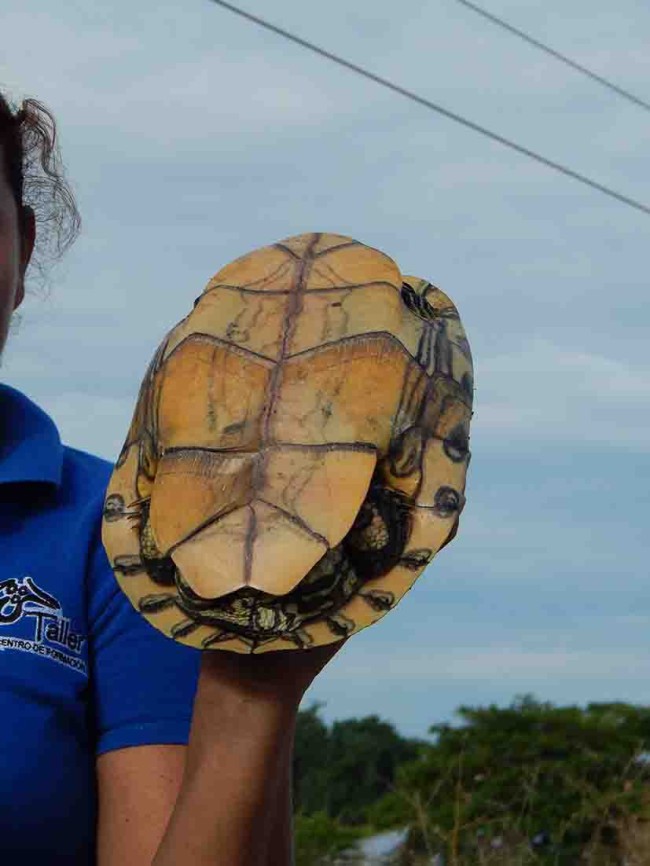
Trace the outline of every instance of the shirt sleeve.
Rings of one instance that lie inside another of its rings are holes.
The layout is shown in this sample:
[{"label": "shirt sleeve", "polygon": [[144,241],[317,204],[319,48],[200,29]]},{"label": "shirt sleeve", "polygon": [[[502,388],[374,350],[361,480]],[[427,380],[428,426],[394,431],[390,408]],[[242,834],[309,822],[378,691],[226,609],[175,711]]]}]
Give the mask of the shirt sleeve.
[{"label": "shirt sleeve", "polygon": [[201,653],[196,649],[175,643],[156,629],[135,610],[115,579],[102,543],[100,523],[94,538],[89,563],[88,599],[90,684],[97,755],[120,748],[148,744],[187,744],[192,708],[198,677]]}]

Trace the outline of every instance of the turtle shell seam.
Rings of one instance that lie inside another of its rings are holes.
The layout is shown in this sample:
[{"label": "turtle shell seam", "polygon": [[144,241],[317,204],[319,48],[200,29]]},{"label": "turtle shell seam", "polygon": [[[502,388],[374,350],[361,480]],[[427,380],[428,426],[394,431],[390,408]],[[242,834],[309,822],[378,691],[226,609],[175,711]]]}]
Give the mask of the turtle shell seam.
[{"label": "turtle shell seam", "polygon": [[[268,295],[270,296],[289,295],[295,293],[295,288],[277,290],[253,289],[246,286],[239,286],[232,284],[220,283],[206,287],[199,299],[211,293],[220,289],[232,290],[242,293]],[[378,286],[384,286],[392,288],[397,292],[399,291],[394,283],[384,280],[376,280],[363,283],[343,284],[339,286],[332,286],[314,289],[308,289],[306,292],[309,296],[351,290],[355,290]]]}]

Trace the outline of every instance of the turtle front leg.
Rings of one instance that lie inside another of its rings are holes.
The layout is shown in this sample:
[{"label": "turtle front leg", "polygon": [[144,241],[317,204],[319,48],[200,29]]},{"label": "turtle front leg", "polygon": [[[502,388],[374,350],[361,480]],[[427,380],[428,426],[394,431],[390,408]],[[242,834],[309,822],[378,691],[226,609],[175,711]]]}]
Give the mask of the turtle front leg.
[{"label": "turtle front leg", "polygon": [[377,611],[388,611],[395,604],[395,598],[394,593],[380,590],[369,590],[367,591],[358,593],[370,607]]}]

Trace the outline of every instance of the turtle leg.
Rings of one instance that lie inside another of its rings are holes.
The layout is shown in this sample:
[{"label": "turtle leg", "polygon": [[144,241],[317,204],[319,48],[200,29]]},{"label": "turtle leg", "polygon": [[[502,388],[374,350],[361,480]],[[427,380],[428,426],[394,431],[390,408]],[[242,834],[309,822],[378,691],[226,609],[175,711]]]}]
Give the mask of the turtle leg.
[{"label": "turtle leg", "polygon": [[176,605],[176,595],[169,593],[162,593],[160,594],[152,594],[144,596],[140,599],[138,606],[141,613],[146,614],[156,613]]},{"label": "turtle leg", "polygon": [[410,551],[404,554],[399,561],[399,564],[411,570],[418,571],[425,567],[433,558],[433,550],[426,548],[419,549]]},{"label": "turtle leg", "polygon": [[205,649],[217,643],[222,643],[234,639],[238,639],[248,646],[254,649],[254,643],[245,637],[225,631],[216,630],[213,634],[205,638],[202,642],[201,646]]},{"label": "turtle leg", "polygon": [[220,643],[235,639],[247,646],[250,650],[251,654],[255,652],[258,647],[275,639],[274,637],[262,639],[251,639],[243,635],[226,631],[216,633],[206,638],[201,642],[204,649],[209,647],[216,643]]},{"label": "turtle leg", "polygon": [[142,497],[134,499],[130,504],[129,502],[129,508],[137,507],[141,507],[144,503],[149,501],[151,497]]},{"label": "turtle leg", "polygon": [[142,523],[145,504],[149,502],[149,497],[136,499],[129,503],[128,508],[130,510],[123,510],[123,516],[139,527]]},{"label": "turtle leg", "polygon": [[339,637],[347,637],[354,629],[356,624],[352,620],[340,613],[338,613],[331,616],[328,616],[325,621],[332,632]]},{"label": "turtle leg", "polygon": [[313,639],[305,629],[298,628],[282,635],[282,639],[293,643],[301,649],[305,649],[309,647],[313,644]]},{"label": "turtle leg", "polygon": [[176,639],[186,637],[195,631],[201,624],[193,620],[188,618],[179,622],[172,627],[171,632],[172,637]]},{"label": "turtle leg", "polygon": [[112,565],[113,571],[118,572],[125,576],[129,576],[135,574],[140,573],[146,570],[145,566],[141,558],[135,555],[124,555],[122,556],[117,556]]},{"label": "turtle leg", "polygon": [[364,592],[359,592],[358,595],[371,607],[377,611],[387,611],[395,604],[395,595],[391,592],[379,590],[369,590]]}]

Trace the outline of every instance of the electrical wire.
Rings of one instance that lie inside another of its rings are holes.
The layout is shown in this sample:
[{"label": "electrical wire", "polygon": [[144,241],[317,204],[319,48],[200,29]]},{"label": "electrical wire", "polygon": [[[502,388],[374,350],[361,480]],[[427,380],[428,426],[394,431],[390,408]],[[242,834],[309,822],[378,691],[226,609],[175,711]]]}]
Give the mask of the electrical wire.
[{"label": "electrical wire", "polygon": [[616,191],[586,176],[512,141],[425,98],[357,65],[290,32],[223,0],[210,0],[214,3],[264,28],[328,59],[419,104],[544,165],[643,213],[650,215],[650,206]]},{"label": "electrical wire", "polygon": [[467,0],[456,0],[461,4],[477,13],[498,26],[521,38],[532,45],[589,77],[605,87],[647,111],[650,111],[650,104],[612,82],[597,74],[543,43],[511,25],[495,15]]}]

